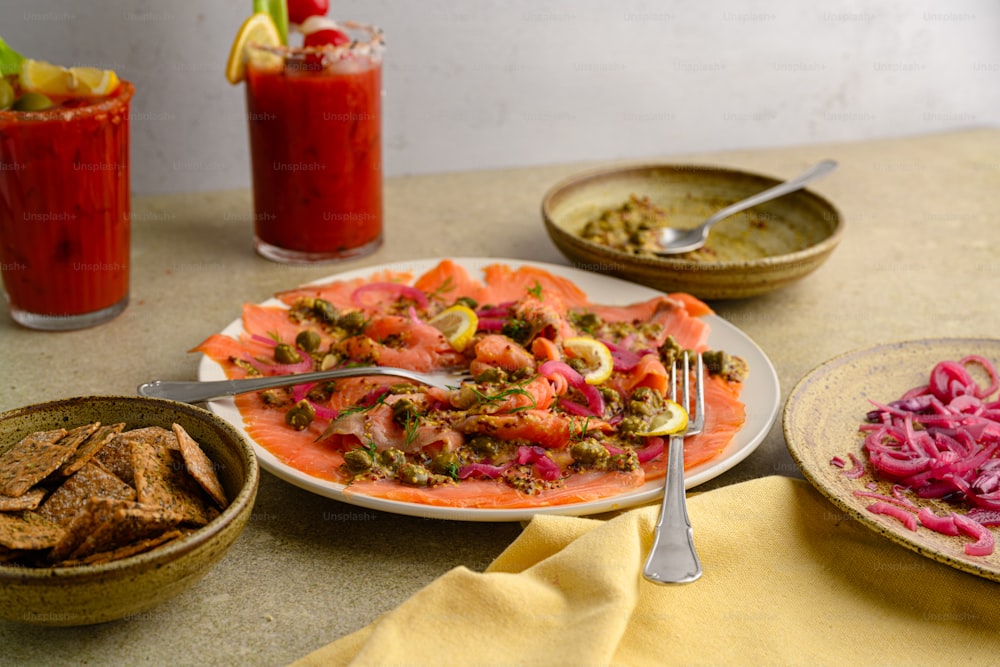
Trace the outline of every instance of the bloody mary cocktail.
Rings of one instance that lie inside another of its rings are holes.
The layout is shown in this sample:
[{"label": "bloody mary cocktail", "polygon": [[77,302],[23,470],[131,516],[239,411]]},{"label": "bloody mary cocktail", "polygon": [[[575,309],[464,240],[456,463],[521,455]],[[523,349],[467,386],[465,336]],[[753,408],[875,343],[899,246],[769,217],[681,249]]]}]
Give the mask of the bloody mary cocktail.
[{"label": "bloody mary cocktail", "polygon": [[120,314],[128,304],[130,228],[129,151],[129,107],[134,90],[132,84],[122,81],[111,95],[105,97],[53,100],[55,105],[40,111],[0,111],[0,264],[6,296],[13,319],[26,327],[54,330],[74,329],[99,324]]},{"label": "bloody mary cocktail", "polygon": [[253,47],[246,63],[246,97],[252,167],[256,248],[261,255],[277,261],[292,262],[329,261],[368,254],[381,246],[383,221],[381,129],[381,33],[375,28],[344,22],[344,26],[356,34],[348,45],[327,48]]}]

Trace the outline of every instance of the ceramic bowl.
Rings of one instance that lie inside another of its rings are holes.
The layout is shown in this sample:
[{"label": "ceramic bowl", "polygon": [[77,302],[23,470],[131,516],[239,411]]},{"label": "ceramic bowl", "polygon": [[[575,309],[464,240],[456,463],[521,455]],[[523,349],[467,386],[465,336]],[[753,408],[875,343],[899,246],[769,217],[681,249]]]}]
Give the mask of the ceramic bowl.
[{"label": "ceramic bowl", "polygon": [[622,278],[667,292],[687,292],[704,299],[736,299],[763,294],[798,281],[819,267],[835,249],[843,233],[842,217],[831,203],[806,188],[720,221],[711,230],[707,246],[713,254],[706,259],[704,252],[665,257],[633,254],[583,239],[580,234],[587,222],[609,209],[619,208],[631,195],[646,196],[667,214],[672,227],[692,228],[725,206],[779,184],[779,179],[732,169],[689,165],[647,164],[598,170],[573,176],[553,186],[543,197],[542,215],[546,230],[558,249],[577,267]]},{"label": "ceramic bowl", "polygon": [[59,427],[68,428],[98,421],[107,424],[124,422],[127,429],[156,425],[169,429],[174,422],[180,424],[211,458],[230,504],[218,516],[196,532],[141,554],[102,564],[54,568],[0,565],[0,618],[34,625],[73,626],[100,623],[137,615],[178,594],[197,582],[226,554],[248,522],[257,493],[259,469],[252,447],[228,422],[197,406],[159,399],[125,396],[88,396],[55,401],[23,407],[0,414],[0,452],[30,433]]}]

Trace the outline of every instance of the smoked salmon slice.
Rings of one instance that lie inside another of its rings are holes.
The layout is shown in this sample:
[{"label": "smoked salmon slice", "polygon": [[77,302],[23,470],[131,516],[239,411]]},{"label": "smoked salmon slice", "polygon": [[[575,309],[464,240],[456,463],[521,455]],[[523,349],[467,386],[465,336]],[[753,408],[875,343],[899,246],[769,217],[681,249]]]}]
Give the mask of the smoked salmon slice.
[{"label": "smoked salmon slice", "polygon": [[[236,402],[249,437],[283,463],[315,478],[347,485],[343,492],[437,506],[492,508],[540,507],[585,502],[618,495],[664,475],[665,459],[654,440],[635,435],[635,421],[647,420],[672,383],[664,355],[677,348],[708,351],[710,307],[690,294],[669,294],[626,305],[592,304],[583,290],[566,278],[532,266],[512,267],[497,263],[483,268],[481,280],[455,261],[446,259],[417,277],[406,271],[382,270],[370,276],[301,287],[276,294],[281,305],[244,304],[242,316],[243,331],[237,338],[215,333],[193,349],[218,362],[229,377],[293,371],[275,361],[275,345],[292,345],[304,360],[297,366],[386,365],[421,371],[457,367],[468,368],[476,379],[452,390],[434,389],[387,377],[360,377],[236,397]],[[723,453],[747,420],[739,380],[711,375],[705,385],[707,412],[704,432],[685,441],[685,468],[701,465]],[[573,365],[587,362],[563,351],[562,340],[586,335],[615,348],[615,369],[589,386]],[[471,342],[458,351],[430,320],[461,299],[482,314]],[[334,306],[336,318],[318,309],[319,300]]]}]

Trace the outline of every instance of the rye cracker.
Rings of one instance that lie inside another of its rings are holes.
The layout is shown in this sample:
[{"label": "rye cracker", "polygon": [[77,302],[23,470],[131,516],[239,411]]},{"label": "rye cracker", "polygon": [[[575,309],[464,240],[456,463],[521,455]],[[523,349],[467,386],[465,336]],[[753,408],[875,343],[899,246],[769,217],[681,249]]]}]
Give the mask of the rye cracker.
[{"label": "rye cracker", "polygon": [[174,423],[172,429],[178,441],[181,453],[188,472],[220,507],[225,507],[227,501],[225,492],[215,470],[215,465],[212,461],[204,452],[196,441],[187,433],[181,425]]},{"label": "rye cracker", "polygon": [[84,558],[93,554],[112,551],[140,541],[156,537],[167,531],[175,528],[183,520],[179,513],[165,511],[157,508],[129,502],[128,506],[122,505],[116,508],[109,519],[88,535],[73,551],[69,558],[76,559]]},{"label": "rye cracker", "polygon": [[0,513],[0,545],[12,549],[23,549],[34,550],[45,549],[53,546],[63,537],[64,529],[34,512],[27,511],[20,513]]},{"label": "rye cracker", "polygon": [[45,496],[45,490],[40,488],[34,488],[19,496],[15,497],[0,495],[0,512],[8,512],[28,510],[33,510],[38,508]]},{"label": "rye cracker", "polygon": [[73,453],[73,449],[54,443],[67,433],[63,428],[55,431],[33,433],[25,437],[0,456],[0,494],[15,497],[20,496],[61,466]]},{"label": "rye cracker", "polygon": [[106,469],[119,477],[128,484],[135,486],[132,456],[132,450],[136,443],[147,443],[157,447],[178,447],[174,434],[166,429],[156,426],[152,426],[124,431],[116,436],[96,453],[93,458]]},{"label": "rye cracker", "polygon": [[59,468],[58,473],[66,478],[82,469],[95,455],[101,449],[116,436],[124,430],[125,424],[119,423],[112,425],[101,425],[87,438],[81,442],[70,459]]},{"label": "rye cracker", "polygon": [[61,438],[55,443],[62,446],[74,448],[74,450],[97,430],[100,426],[100,422],[94,422],[71,429]]},{"label": "rye cracker", "polygon": [[137,493],[137,498],[140,503],[157,507],[166,512],[181,514],[185,522],[197,525],[206,525],[209,520],[207,505],[199,485],[188,473],[180,450],[155,446],[148,442],[135,442],[132,449],[135,486]]},{"label": "rye cracker", "polygon": [[135,502],[118,499],[94,497],[88,499],[84,511],[78,513],[64,530],[62,537],[54,546],[48,557],[51,562],[57,562],[68,558],[85,539],[91,533],[104,523],[110,520],[116,509],[131,506]]},{"label": "rye cracker", "polygon": [[110,562],[142,553],[185,535],[181,530],[169,530],[156,536],[138,541],[112,550],[95,553],[82,558],[63,561],[55,565],[59,566],[97,565]]},{"label": "rye cracker", "polygon": [[87,463],[75,474],[67,478],[45,501],[38,513],[61,526],[69,526],[77,514],[86,510],[89,498],[96,497],[135,501],[136,497],[135,489],[114,475],[95,464]]}]

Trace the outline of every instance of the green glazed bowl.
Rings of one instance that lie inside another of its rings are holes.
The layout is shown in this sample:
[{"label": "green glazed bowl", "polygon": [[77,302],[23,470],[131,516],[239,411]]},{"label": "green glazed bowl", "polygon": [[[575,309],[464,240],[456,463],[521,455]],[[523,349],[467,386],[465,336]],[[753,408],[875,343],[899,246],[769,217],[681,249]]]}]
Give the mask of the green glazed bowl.
[{"label": "green glazed bowl", "polygon": [[96,421],[106,424],[124,422],[127,429],[156,425],[169,429],[174,422],[180,424],[200,445],[216,466],[216,471],[230,501],[218,517],[191,534],[141,554],[102,564],[55,568],[0,565],[0,618],[33,625],[74,626],[102,623],[137,615],[175,596],[199,581],[229,550],[249,521],[258,488],[259,466],[252,448],[233,426],[203,408],[172,401],[134,396],[85,396],[26,406],[0,414],[0,453],[31,432],[63,427],[67,429]]}]

